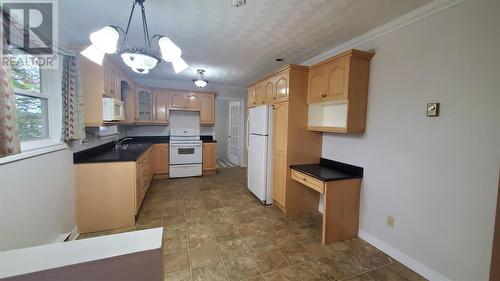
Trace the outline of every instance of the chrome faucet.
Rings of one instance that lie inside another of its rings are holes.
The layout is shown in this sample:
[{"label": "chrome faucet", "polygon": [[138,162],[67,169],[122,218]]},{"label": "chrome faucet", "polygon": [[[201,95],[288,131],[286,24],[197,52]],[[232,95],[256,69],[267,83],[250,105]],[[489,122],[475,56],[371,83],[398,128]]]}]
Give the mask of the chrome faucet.
[{"label": "chrome faucet", "polygon": [[121,140],[116,140],[115,143],[115,149],[118,150],[122,147],[122,143],[128,140],[133,140],[133,138],[127,137]]}]

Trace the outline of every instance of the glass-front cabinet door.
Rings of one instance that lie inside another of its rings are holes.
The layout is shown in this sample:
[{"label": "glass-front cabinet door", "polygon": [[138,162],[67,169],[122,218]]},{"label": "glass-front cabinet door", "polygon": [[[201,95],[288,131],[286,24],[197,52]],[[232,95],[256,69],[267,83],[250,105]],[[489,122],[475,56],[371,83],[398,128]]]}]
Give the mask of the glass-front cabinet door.
[{"label": "glass-front cabinet door", "polygon": [[151,90],[145,89],[138,89],[137,94],[137,121],[140,122],[151,122],[153,119],[152,113],[153,103],[153,94]]}]

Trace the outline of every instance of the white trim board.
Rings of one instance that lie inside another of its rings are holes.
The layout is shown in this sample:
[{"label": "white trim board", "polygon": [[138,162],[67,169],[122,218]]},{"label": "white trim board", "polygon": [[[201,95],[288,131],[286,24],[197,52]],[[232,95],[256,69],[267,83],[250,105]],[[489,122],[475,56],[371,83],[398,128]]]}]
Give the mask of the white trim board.
[{"label": "white trim board", "polygon": [[309,66],[315,64],[334,56],[342,52],[359,46],[365,43],[397,30],[411,24],[431,16],[447,9],[455,6],[464,2],[464,0],[436,0],[427,4],[393,20],[361,35],[320,54],[313,57],[299,64]]},{"label": "white trim board", "polygon": [[372,235],[365,231],[359,228],[358,235],[359,237],[377,248],[398,261],[409,268],[418,273],[427,279],[433,281],[452,281],[450,279],[437,272],[413,258],[404,253]]}]

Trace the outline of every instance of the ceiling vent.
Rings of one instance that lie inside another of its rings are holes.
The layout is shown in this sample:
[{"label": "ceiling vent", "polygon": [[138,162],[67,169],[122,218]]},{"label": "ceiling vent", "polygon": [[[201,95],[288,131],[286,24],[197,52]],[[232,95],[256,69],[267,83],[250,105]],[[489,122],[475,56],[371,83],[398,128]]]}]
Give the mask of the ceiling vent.
[{"label": "ceiling vent", "polygon": [[231,0],[232,4],[233,7],[237,8],[245,5],[247,1],[245,0]]}]

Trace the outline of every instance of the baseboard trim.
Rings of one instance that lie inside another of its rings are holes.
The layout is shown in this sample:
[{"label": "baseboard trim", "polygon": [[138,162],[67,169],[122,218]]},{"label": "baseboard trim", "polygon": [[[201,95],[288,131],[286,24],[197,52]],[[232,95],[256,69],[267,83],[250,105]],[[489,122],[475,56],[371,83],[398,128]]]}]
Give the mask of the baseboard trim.
[{"label": "baseboard trim", "polygon": [[320,54],[313,57],[299,64],[308,66],[313,65],[347,50],[354,48],[399,29],[428,17],[464,2],[464,0],[435,0],[427,4],[378,27],[371,30],[361,35]]},{"label": "baseboard trim", "polygon": [[72,241],[77,239],[79,235],[78,229],[77,226],[75,226],[69,235],[67,239],[67,241]]},{"label": "baseboard trim", "polygon": [[452,281],[450,279],[437,272],[413,258],[383,241],[363,230],[361,228],[358,232],[358,236],[362,239],[371,244],[388,255],[392,257],[401,263],[429,280],[434,281]]}]

